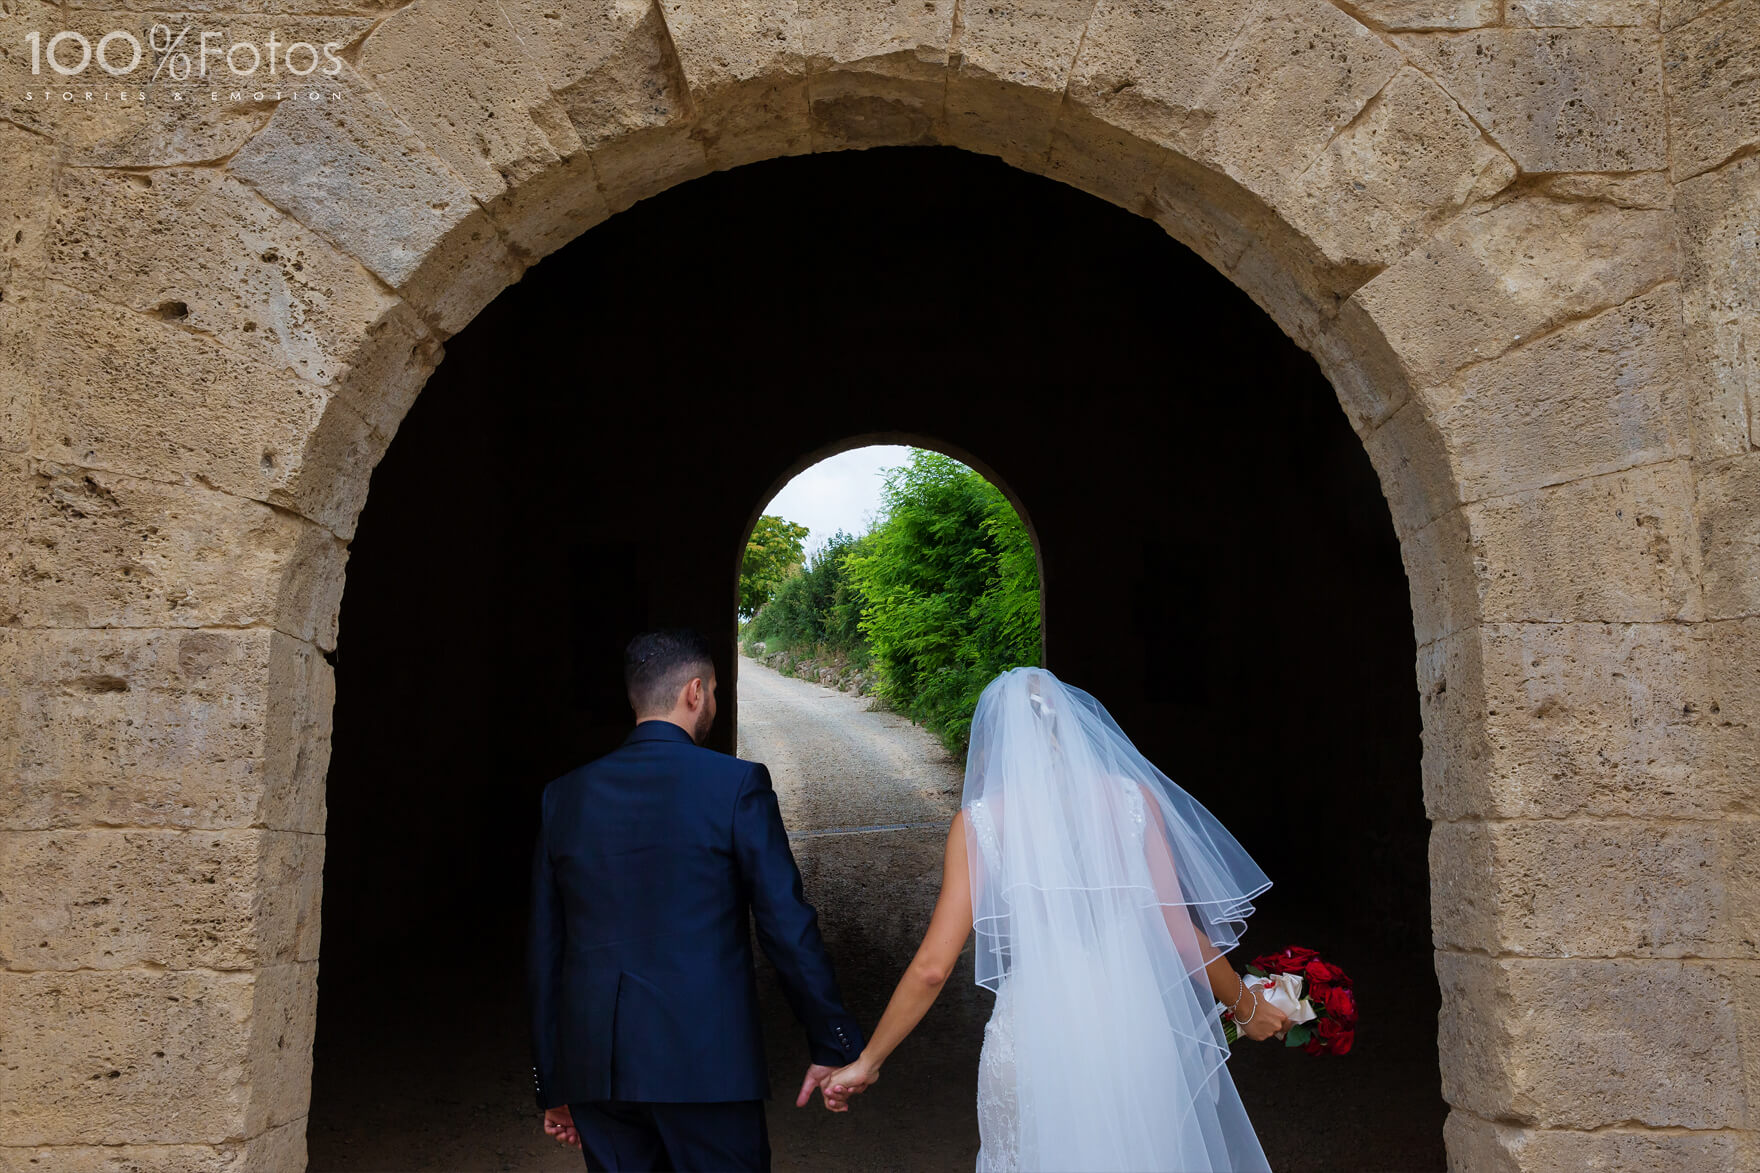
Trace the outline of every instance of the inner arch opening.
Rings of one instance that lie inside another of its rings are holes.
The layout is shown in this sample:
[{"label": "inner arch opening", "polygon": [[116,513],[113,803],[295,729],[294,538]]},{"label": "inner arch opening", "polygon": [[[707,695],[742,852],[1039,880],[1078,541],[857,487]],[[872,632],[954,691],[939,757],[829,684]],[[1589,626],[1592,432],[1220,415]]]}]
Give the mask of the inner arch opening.
[{"label": "inner arch opening", "polygon": [[[1251,300],[1154,224],[1058,184],[948,149],[903,148],[777,160],[695,180],[625,211],[536,267],[457,336],[379,469],[352,548],[339,645],[313,1106],[308,1128],[312,1169],[578,1168],[579,1156],[542,1137],[531,1101],[519,990],[526,868],[539,791],[550,778],[616,745],[628,727],[618,654],[634,630],[672,622],[702,626],[732,669],[733,554],[768,494],[802,462],[860,437],[923,437],[994,462],[1035,526],[1046,594],[1045,663],[1102,698],[1140,748],[1230,825],[1276,881],[1237,960],[1292,941],[1324,949],[1356,974],[1365,1011],[1357,1064],[1262,1048],[1237,1051],[1234,1074],[1276,1168],[1443,1167],[1415,665],[1409,598],[1385,499],[1326,379]],[[910,1129],[908,1103],[835,1117],[771,1107],[780,1167],[867,1167]],[[870,1025],[904,961],[871,916],[880,907],[904,926],[918,897],[900,889],[821,907],[855,1013]],[[960,1109],[971,1102],[976,1041],[954,1013],[931,1019],[896,1057],[875,1097],[922,1061],[921,1093]],[[976,1139],[949,1119],[909,1168],[968,1167]],[[805,1053],[797,1029],[776,1020],[770,1043],[778,1067]],[[725,687],[714,745],[733,750],[739,708]]]}]

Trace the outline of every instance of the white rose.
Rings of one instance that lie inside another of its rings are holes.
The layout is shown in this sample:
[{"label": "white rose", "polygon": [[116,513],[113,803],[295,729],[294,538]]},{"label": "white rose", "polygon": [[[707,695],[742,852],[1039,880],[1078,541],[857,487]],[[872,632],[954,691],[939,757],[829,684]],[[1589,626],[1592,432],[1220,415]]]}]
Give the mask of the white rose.
[{"label": "white rose", "polygon": [[1261,1000],[1276,1007],[1286,1015],[1293,1026],[1311,1022],[1319,1016],[1303,993],[1304,978],[1300,975],[1284,973],[1270,976],[1264,979],[1255,979],[1255,992]]}]

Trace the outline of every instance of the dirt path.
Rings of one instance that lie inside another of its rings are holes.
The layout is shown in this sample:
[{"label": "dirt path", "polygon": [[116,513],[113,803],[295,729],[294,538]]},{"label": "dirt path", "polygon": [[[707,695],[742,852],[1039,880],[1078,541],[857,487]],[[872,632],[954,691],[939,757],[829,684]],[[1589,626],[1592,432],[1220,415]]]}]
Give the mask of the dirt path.
[{"label": "dirt path", "polygon": [[[896,714],[876,710],[872,701],[781,675],[746,658],[740,661],[739,755],[768,765],[810,900],[816,907],[848,1007],[871,1030],[927,925],[939,887],[946,830],[959,804],[964,764],[948,755],[935,737]],[[968,982],[952,983],[919,1031],[894,1055],[881,1082],[845,1115],[833,1117],[821,1108],[798,1110],[782,1096],[798,1087],[806,1059],[804,1040],[769,974],[760,970],[774,1090],[770,1120],[777,1170],[970,1170],[978,1147],[973,1105],[977,1053],[991,997]]]},{"label": "dirt path", "polygon": [[738,756],[768,765],[781,803],[784,821],[793,834],[901,823],[934,822],[944,828],[958,808],[964,764],[950,757],[931,734],[897,714],[877,710],[873,701],[782,675],[748,658],[740,661]]}]

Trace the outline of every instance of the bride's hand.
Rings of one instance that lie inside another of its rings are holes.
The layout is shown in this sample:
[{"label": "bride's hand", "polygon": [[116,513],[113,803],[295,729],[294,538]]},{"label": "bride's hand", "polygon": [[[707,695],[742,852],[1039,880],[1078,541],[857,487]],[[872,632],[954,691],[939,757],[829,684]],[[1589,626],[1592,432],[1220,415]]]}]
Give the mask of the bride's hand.
[{"label": "bride's hand", "polygon": [[880,1069],[864,1057],[854,1063],[828,1075],[820,1085],[828,1108],[832,1111],[849,1111],[849,1096],[862,1093],[879,1080]]},{"label": "bride's hand", "polygon": [[1261,1041],[1276,1036],[1281,1036],[1291,1025],[1287,1014],[1260,996],[1256,1011],[1251,1016],[1251,1020],[1243,1025],[1237,1018],[1236,1026],[1241,1036],[1254,1041]]}]

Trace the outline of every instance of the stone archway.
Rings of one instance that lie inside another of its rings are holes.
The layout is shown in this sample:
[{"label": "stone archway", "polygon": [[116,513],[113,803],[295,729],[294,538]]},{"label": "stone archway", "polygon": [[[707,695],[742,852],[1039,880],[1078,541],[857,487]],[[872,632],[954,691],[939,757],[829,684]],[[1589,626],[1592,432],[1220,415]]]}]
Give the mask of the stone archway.
[{"label": "stone archway", "polygon": [[[1753,1158],[1757,1002],[1752,810],[1760,478],[1754,419],[1757,4],[1443,6],[1289,0],[1160,8],[1107,1],[998,9],[621,2],[588,7],[417,1],[382,18],[298,17],[360,38],[329,97],[218,102],[208,118],[166,107],[24,107],[9,114],[0,467],[5,515],[4,724],[11,772],[0,849],[6,1083],[0,1141],[10,1152],[81,1167],[118,1154],[153,1168],[299,1167],[309,1072],[331,672],[345,551],[375,462],[450,335],[538,258],[643,196],[707,171],[807,151],[933,141],[999,156],[1147,215],[1220,269],[1317,358],[1382,476],[1411,584],[1419,663],[1450,1154],[1461,1168],[1638,1164],[1725,1168]],[[1547,1006],[1619,1007],[1551,1030]]]}]

